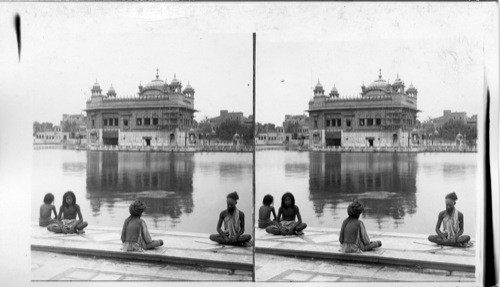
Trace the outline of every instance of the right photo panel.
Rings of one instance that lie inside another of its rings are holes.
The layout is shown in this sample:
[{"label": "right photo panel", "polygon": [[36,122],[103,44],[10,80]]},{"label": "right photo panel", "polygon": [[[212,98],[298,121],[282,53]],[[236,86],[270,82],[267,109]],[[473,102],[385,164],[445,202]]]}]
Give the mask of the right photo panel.
[{"label": "right photo panel", "polygon": [[[255,156],[255,281],[387,282],[408,281],[443,282],[477,282],[480,266],[483,179],[483,157],[485,93],[483,40],[487,31],[488,14],[484,5],[410,3],[354,4],[329,3],[302,10],[300,5],[280,6],[281,16],[275,16],[275,30],[257,34]],[[286,22],[288,18],[302,21]]]}]

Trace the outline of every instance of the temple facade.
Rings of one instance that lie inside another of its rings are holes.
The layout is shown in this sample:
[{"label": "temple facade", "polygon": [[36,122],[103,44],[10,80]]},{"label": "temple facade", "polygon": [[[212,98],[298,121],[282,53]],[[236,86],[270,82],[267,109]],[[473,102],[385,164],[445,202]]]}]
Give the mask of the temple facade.
[{"label": "temple facade", "polygon": [[410,146],[412,142],[412,132],[416,131],[417,103],[417,89],[411,84],[407,89],[399,76],[392,84],[382,78],[381,70],[377,79],[367,86],[362,85],[360,96],[352,97],[341,97],[335,85],[327,96],[320,82],[315,86],[313,98],[309,102],[309,146],[314,147],[340,146],[349,147],[374,147],[397,146]]},{"label": "temple facade", "polygon": [[86,121],[88,145],[148,146],[187,146],[194,136],[192,132],[194,114],[196,111],[194,107],[194,89],[188,84],[183,90],[181,82],[174,77],[170,84],[160,79],[157,71],[156,78],[144,86],[139,85],[139,90],[136,96],[124,97],[118,97],[112,85],[106,94],[102,93],[100,86],[96,81],[91,90],[91,97],[86,103]]}]

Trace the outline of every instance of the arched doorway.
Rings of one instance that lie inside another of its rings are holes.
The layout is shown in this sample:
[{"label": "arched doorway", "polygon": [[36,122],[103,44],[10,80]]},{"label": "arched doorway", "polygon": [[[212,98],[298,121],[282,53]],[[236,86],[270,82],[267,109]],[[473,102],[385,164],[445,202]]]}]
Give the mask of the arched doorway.
[{"label": "arched doorway", "polygon": [[393,143],[395,146],[398,142],[398,135],[397,134],[393,134]]}]

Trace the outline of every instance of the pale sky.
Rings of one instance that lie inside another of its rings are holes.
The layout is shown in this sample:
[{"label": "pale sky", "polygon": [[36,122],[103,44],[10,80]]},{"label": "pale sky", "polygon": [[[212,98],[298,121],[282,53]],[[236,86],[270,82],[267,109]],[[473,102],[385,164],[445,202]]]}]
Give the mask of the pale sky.
[{"label": "pale sky", "polygon": [[[358,95],[363,82],[367,85],[376,79],[381,67],[383,78],[392,82],[398,73],[408,86],[412,82],[419,91],[419,119],[441,116],[443,110],[464,111],[471,115],[481,112],[483,89],[483,39],[491,34],[492,5],[476,3],[364,3],[269,3],[261,6],[254,3],[230,4],[104,3],[81,3],[75,4],[45,3],[41,4],[25,3],[16,4],[22,16],[23,47],[20,74],[23,79],[22,93],[7,85],[8,94],[20,93],[32,100],[32,120],[59,122],[63,113],[80,113],[84,108],[92,86],[97,78],[105,94],[112,83],[119,96],[137,94],[140,81],[144,85],[154,78],[158,67],[161,79],[171,81],[175,72],[185,86],[189,81],[195,90],[196,119],[217,116],[220,110],[241,111],[246,115],[252,114],[252,32],[257,32],[257,63],[256,118],[259,122],[271,122],[281,126],[285,114],[304,114],[313,89],[319,77],[327,94],[335,84],[341,96]],[[19,81],[19,74],[8,72],[5,76],[8,83]]]},{"label": "pale sky", "polygon": [[422,111],[418,115],[420,120],[443,115],[443,110],[464,111],[470,116],[482,112],[484,83],[483,72],[483,39],[487,20],[485,7],[456,5],[418,3],[413,5],[391,5],[392,9],[380,4],[360,3],[332,8],[329,12],[330,17],[326,18],[320,14],[323,25],[309,31],[301,29],[292,35],[271,31],[258,34],[257,49],[257,79],[256,120],[261,123],[270,122],[281,126],[285,114],[307,114],[308,102],[313,96],[313,90],[319,78],[327,95],[335,84],[341,96],[360,96],[362,82],[367,86],[378,78],[379,68],[382,69],[382,78],[393,83],[398,73],[407,87],[412,83],[418,90],[418,109]]},{"label": "pale sky", "polygon": [[[30,79],[28,88],[33,98],[33,120],[54,122],[58,125],[63,113],[80,113],[85,107],[85,102],[90,96],[90,90],[96,79],[105,94],[112,83],[118,97],[137,95],[139,82],[145,85],[154,79],[158,67],[160,79],[171,82],[175,72],[177,79],[181,81],[184,87],[189,83],[195,90],[195,109],[200,111],[194,115],[198,121],[205,116],[213,117],[219,115],[219,110],[240,111],[246,116],[252,113],[252,33],[203,33],[186,29],[175,29],[177,25],[168,26],[168,21],[146,18],[115,15],[104,16],[98,9],[80,9],[69,11],[56,5],[59,9],[54,10],[44,9],[37,11],[32,10],[23,16],[23,42],[22,63],[24,64],[23,77]],[[62,18],[57,14],[67,12]]]}]

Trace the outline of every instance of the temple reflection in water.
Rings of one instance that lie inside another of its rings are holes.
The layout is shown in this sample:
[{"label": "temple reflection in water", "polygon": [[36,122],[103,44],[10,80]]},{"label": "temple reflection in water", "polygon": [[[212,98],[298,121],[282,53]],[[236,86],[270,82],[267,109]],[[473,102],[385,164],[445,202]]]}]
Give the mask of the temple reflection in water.
[{"label": "temple reflection in water", "polygon": [[[309,198],[312,202],[317,216],[322,216],[326,205],[331,204],[335,210],[340,205],[345,206],[356,198],[362,201],[365,205],[365,211],[362,217],[368,217],[380,220],[385,217],[391,217],[396,220],[403,219],[406,214],[414,214],[416,210],[416,179],[418,165],[414,154],[369,154],[367,159],[367,154],[331,153],[309,153]],[[338,214],[347,215],[343,210],[339,210]]]},{"label": "temple reflection in water", "polygon": [[104,203],[107,207],[112,209],[115,204],[127,205],[136,198],[145,202],[148,208],[144,213],[156,219],[166,216],[177,220],[183,213],[190,214],[193,210],[193,173],[194,167],[193,154],[184,153],[143,154],[139,153],[87,152],[87,158],[86,181],[87,197],[90,201],[94,215],[99,213]]}]

